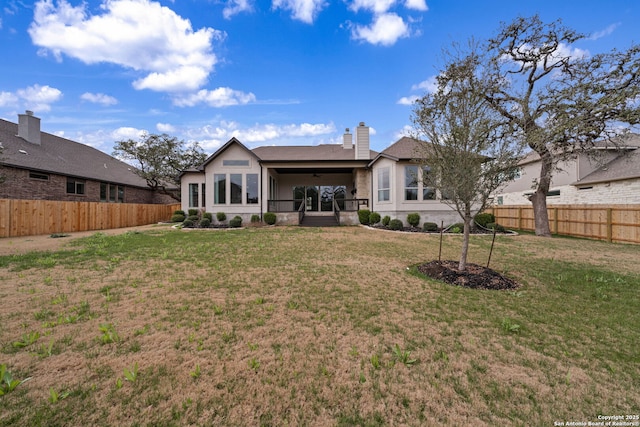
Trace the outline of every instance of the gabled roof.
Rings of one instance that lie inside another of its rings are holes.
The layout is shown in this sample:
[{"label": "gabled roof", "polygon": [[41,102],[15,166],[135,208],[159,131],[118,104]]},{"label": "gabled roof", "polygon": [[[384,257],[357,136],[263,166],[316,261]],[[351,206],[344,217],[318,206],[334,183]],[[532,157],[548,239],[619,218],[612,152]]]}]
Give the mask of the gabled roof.
[{"label": "gabled roof", "polygon": [[416,159],[420,141],[406,136],[404,136],[386,149],[382,151],[381,155],[382,154],[396,158],[400,160],[411,160]]},{"label": "gabled roof", "polygon": [[[298,162],[321,161],[356,161],[355,156],[355,148],[349,149],[345,149],[341,144],[326,144],[314,146],[264,146],[255,148],[251,151],[261,160],[265,162]],[[370,158],[375,157],[378,153],[374,151],[370,150]],[[361,161],[369,162],[369,159],[362,159]]]},{"label": "gabled roof", "polygon": [[627,151],[605,165],[584,177],[583,179],[572,184],[572,185],[579,186],[598,183],[631,179],[640,179],[640,148],[631,151]]},{"label": "gabled roof", "polygon": [[45,132],[41,132],[41,145],[31,143],[18,136],[18,124],[0,119],[0,142],[3,148],[0,158],[0,164],[25,169],[46,173],[49,173],[144,188],[148,187],[146,181],[138,176],[133,171],[133,167],[92,147],[50,134]]},{"label": "gabled roof", "polygon": [[208,164],[227,150],[231,145],[237,145],[246,151],[257,159],[260,160],[256,155],[237,139],[233,136],[231,139],[217,150],[202,163],[197,169],[185,171],[186,172],[190,172],[203,171],[206,165]]}]

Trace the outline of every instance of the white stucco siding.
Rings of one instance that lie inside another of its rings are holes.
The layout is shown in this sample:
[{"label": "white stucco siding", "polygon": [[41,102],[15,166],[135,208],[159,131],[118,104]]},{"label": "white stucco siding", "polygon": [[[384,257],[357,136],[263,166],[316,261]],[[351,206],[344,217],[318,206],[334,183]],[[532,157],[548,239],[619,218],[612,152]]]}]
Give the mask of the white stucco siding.
[{"label": "white stucco siding", "polygon": [[[266,184],[262,181],[260,164],[252,154],[238,145],[230,145],[226,150],[206,165],[205,169],[206,179],[206,212],[224,212],[230,218],[238,214],[245,220],[249,220],[251,214],[260,214],[260,208],[262,200],[261,189],[266,190]],[[215,183],[214,178],[216,174],[225,175],[225,202],[216,203],[215,196]],[[241,176],[241,203],[231,203],[231,174],[235,176]],[[257,175],[257,181],[258,203],[248,203],[248,175]]]},{"label": "white stucco siding", "polygon": [[[205,173],[187,172],[182,176],[181,181],[181,209],[186,212],[190,209],[194,209],[202,207],[202,191],[201,193],[202,186],[205,182]],[[197,206],[190,206],[190,199],[189,194],[190,188],[190,184],[198,184],[198,199]]]}]

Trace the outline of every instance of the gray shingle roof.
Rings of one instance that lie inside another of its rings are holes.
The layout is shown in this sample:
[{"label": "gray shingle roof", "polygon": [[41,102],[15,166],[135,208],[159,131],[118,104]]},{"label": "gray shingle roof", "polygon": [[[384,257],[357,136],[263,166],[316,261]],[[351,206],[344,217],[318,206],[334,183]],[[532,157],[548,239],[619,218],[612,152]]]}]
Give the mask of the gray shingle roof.
[{"label": "gray shingle roof", "polygon": [[41,146],[26,141],[18,136],[18,124],[0,119],[0,142],[3,146],[3,150],[0,156],[0,163],[9,166],[36,171],[63,175],[136,187],[147,188],[146,181],[139,177],[132,171],[133,167],[92,147],[44,132],[41,133]]},{"label": "gray shingle roof", "polygon": [[[338,144],[326,144],[315,146],[264,146],[255,148],[251,151],[259,157],[263,161],[269,162],[318,161],[355,161],[355,147],[351,149],[344,149],[342,145]],[[374,157],[379,153],[370,150],[370,158]]]},{"label": "gray shingle roof", "polygon": [[640,178],[640,148],[624,152],[615,159],[586,176],[581,180],[572,184],[581,186],[589,184]]},{"label": "gray shingle roof", "polygon": [[412,138],[404,136],[386,149],[382,151],[382,155],[383,154],[397,158],[401,160],[409,160],[413,159],[417,157],[416,153],[418,146],[419,142]]}]

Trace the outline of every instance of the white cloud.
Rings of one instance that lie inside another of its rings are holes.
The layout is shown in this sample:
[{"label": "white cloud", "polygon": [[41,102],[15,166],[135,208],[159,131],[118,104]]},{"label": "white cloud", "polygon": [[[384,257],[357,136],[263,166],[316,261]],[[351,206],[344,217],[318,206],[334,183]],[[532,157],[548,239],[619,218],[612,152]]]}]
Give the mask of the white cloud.
[{"label": "white cloud", "polygon": [[356,25],[352,30],[352,37],[357,40],[363,40],[369,43],[376,45],[390,46],[396,43],[398,39],[410,36],[409,28],[401,17],[394,13],[385,13],[375,17],[373,23],[368,26],[362,26]]},{"label": "white cloud", "polygon": [[317,14],[328,4],[323,0],[272,0],[272,8],[276,9],[280,8],[286,10],[290,10],[294,19],[299,20],[305,23],[312,24],[314,21]]},{"label": "white cloud", "polygon": [[159,132],[166,133],[174,133],[176,130],[175,126],[165,123],[158,123],[156,124],[156,128]]},{"label": "white cloud", "polygon": [[220,87],[213,90],[202,89],[195,93],[185,95],[177,96],[172,100],[174,104],[181,107],[191,107],[201,103],[207,104],[212,107],[223,107],[237,105],[243,105],[255,102],[256,98],[254,94],[235,90],[227,87]]},{"label": "white cloud", "polygon": [[592,34],[587,38],[590,40],[596,40],[609,35],[613,33],[621,24],[620,23],[616,23],[611,25],[610,25],[606,28],[603,30],[596,32]]},{"label": "white cloud", "polygon": [[410,89],[414,91],[419,90],[425,91],[429,93],[435,93],[437,89],[437,76],[432,76],[427,79],[419,83],[412,86]]},{"label": "white cloud", "polygon": [[419,99],[419,96],[415,95],[410,95],[412,96],[404,97],[400,98],[397,102],[397,104],[410,106],[413,105],[416,100]]},{"label": "white cloud", "polygon": [[421,11],[427,11],[428,7],[425,0],[406,0],[405,4],[406,8]]},{"label": "white cloud", "polygon": [[85,101],[93,103],[100,104],[105,106],[114,105],[118,103],[117,99],[111,96],[105,94],[99,93],[91,93],[87,92],[82,94],[80,98]]},{"label": "white cloud", "polygon": [[229,0],[229,1],[223,10],[223,16],[225,19],[229,19],[233,16],[242,12],[249,12],[253,11],[253,6],[251,0]]},{"label": "white cloud", "polygon": [[14,106],[18,101],[18,97],[13,93],[9,92],[0,92],[0,107],[10,106]]},{"label": "white cloud", "polygon": [[377,14],[381,14],[386,12],[395,4],[395,0],[355,0],[351,2],[350,8],[354,11],[365,10],[371,11]]},{"label": "white cloud", "polygon": [[205,84],[217,61],[216,57],[212,52],[212,40],[224,38],[224,33],[210,28],[204,28],[194,31],[189,20],[182,18],[170,9],[150,0],[105,0],[101,6],[103,14],[89,15],[86,2],[74,8],[65,0],[59,0],[56,7],[53,0],[41,0],[35,4],[34,20],[29,29],[33,43],[43,48],[44,52],[50,52],[60,61],[64,54],[88,64],[104,62],[115,64],[148,74],[133,83],[136,88],[163,91],[195,90]]},{"label": "white cloud", "polygon": [[212,152],[233,137],[248,145],[261,145],[268,142],[279,145],[288,145],[292,139],[304,139],[308,145],[310,139],[314,140],[318,137],[335,133],[336,129],[333,123],[321,123],[317,124],[307,123],[278,125],[280,124],[257,124],[247,127],[242,127],[237,121],[221,121],[214,125],[208,125],[195,129],[189,129],[185,139],[199,141],[205,150]]},{"label": "white cloud", "polygon": [[62,93],[59,89],[51,87],[47,85],[42,86],[38,84],[36,84],[23,89],[18,89],[13,95],[9,92],[4,92],[0,93],[0,105],[6,102],[20,103],[27,109],[37,112],[46,112],[50,111],[52,103],[56,102],[62,98]]},{"label": "white cloud", "polygon": [[132,139],[133,140],[138,140],[146,134],[149,134],[146,130],[129,127],[120,127],[113,131],[109,134],[112,140],[116,141]]}]

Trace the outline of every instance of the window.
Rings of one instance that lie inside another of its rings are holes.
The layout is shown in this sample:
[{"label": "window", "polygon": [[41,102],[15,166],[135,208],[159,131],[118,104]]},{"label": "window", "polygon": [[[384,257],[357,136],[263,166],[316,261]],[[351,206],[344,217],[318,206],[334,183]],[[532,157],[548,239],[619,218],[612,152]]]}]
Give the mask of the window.
[{"label": "window", "polygon": [[223,160],[223,166],[249,166],[249,160]]},{"label": "window", "polygon": [[85,181],[71,178],[67,178],[67,193],[70,194],[84,195],[85,193]]},{"label": "window", "polygon": [[258,174],[247,174],[246,176],[247,184],[246,182],[247,188],[246,200],[247,204],[258,204]]},{"label": "window", "polygon": [[436,191],[434,187],[429,187],[430,180],[429,176],[431,168],[427,166],[423,166],[422,169],[423,196],[422,199],[425,200],[436,200]]},{"label": "window", "polygon": [[418,200],[418,166],[405,166],[405,200]]},{"label": "window", "polygon": [[385,168],[378,169],[378,201],[390,201],[390,186],[389,171],[389,167]]},{"label": "window", "polygon": [[226,174],[214,174],[214,204],[226,204]]},{"label": "window", "polygon": [[115,202],[124,203],[124,186],[117,185],[105,183],[100,183],[100,202]]},{"label": "window", "polygon": [[230,174],[231,194],[231,204],[242,204],[242,174]]},{"label": "window", "polygon": [[189,207],[198,207],[198,190],[199,184],[195,183],[190,183],[189,186]]},{"label": "window", "polygon": [[49,180],[49,176],[50,175],[41,173],[30,171],[29,174],[29,178],[34,179],[47,181]]},{"label": "window", "polygon": [[205,193],[206,195],[205,188],[205,183],[202,183],[201,186],[201,196],[202,202],[201,206],[204,207],[206,207],[205,198]]}]

